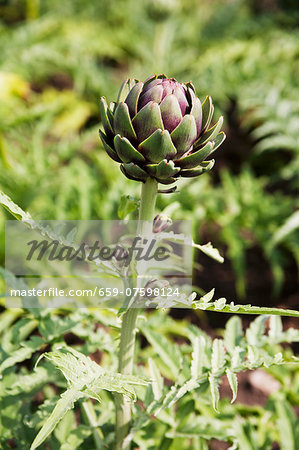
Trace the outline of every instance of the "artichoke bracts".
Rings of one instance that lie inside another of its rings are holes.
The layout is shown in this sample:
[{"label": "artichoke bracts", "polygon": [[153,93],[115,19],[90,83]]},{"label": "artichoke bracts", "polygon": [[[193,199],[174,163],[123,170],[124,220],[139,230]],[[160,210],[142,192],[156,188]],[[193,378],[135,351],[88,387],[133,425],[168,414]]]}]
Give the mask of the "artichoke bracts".
[{"label": "artichoke bracts", "polygon": [[126,80],[122,86],[118,101],[112,103],[108,106],[103,96],[100,102],[100,111],[104,132],[100,131],[100,136],[105,149],[111,158],[121,164],[120,169],[130,179],[144,182],[149,176],[164,184],[170,184],[176,181],[178,177],[193,177],[198,176],[212,168],[215,160],[206,161],[207,157],[221,145],[225,138],[225,134],[220,131],[223,121],[222,116],[213,127],[209,128],[214,110],[210,96],[202,104],[196,96],[194,86],[190,83],[180,84],[174,78],[168,79],[163,75],[149,77],[145,82]]}]

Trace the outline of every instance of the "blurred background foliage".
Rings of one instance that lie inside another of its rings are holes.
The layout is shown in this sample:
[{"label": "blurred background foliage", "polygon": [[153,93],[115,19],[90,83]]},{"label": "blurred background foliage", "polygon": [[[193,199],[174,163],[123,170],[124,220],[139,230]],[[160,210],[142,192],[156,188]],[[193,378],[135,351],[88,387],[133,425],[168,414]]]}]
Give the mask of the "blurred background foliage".
[{"label": "blurred background foliage", "polygon": [[[143,79],[153,73],[166,73],[182,82],[192,80],[201,99],[210,93],[216,107],[215,118],[224,113],[227,140],[216,156],[216,165],[209,176],[179,182],[179,192],[159,198],[158,205],[176,219],[193,219],[195,238],[202,243],[212,241],[227,259],[222,266],[196,254],[195,283],[205,291],[217,287],[217,295],[253,304],[293,306],[298,303],[299,231],[298,203],[299,173],[299,9],[297,1],[267,0],[146,0],[139,2],[131,0],[114,0],[98,2],[45,0],[0,0],[0,188],[36,219],[116,219],[120,197],[125,193],[138,198],[139,185],[122,177],[117,166],[105,153],[98,138],[99,119],[98,100],[103,95],[114,101],[122,80],[128,76]],[[0,210],[0,229],[3,234],[6,213]],[[4,263],[4,251],[1,247],[0,262]]]}]

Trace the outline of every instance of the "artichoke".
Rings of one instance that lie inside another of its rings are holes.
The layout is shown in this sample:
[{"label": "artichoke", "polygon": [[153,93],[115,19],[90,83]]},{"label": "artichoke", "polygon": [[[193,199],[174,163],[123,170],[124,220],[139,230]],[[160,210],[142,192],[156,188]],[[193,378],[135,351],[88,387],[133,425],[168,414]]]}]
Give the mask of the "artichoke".
[{"label": "artichoke", "polygon": [[178,0],[147,0],[146,5],[146,10],[149,16],[153,21],[158,22],[162,22],[167,20],[170,16],[179,11],[180,6]]},{"label": "artichoke", "polygon": [[205,159],[222,144],[226,135],[220,131],[223,121],[222,116],[213,127],[209,128],[214,110],[211,98],[208,96],[202,104],[196,95],[194,86],[190,83],[181,84],[173,78],[168,79],[165,75],[154,75],[143,82],[136,80],[126,80],[123,84],[117,102],[110,103],[109,108],[103,96],[100,101],[100,111],[104,132],[100,130],[100,135],[104,148],[111,158],[121,164],[120,169],[130,179],[145,182],[148,177],[152,177],[162,184],[170,184],[175,182],[178,177],[193,177],[198,176],[212,168],[215,161]]}]

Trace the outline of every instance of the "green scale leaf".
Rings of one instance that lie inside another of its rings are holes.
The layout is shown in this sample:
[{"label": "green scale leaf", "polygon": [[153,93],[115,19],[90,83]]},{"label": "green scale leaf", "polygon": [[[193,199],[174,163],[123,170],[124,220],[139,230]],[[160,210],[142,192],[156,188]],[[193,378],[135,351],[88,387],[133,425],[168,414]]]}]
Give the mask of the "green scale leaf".
[{"label": "green scale leaf", "polygon": [[205,131],[209,126],[210,125],[214,110],[213,103],[212,105],[212,100],[210,96],[207,96],[205,100],[202,104],[202,130]]},{"label": "green scale leaf", "polygon": [[116,134],[120,134],[123,137],[127,137],[125,138],[136,140],[136,135],[134,130],[132,124],[127,104],[126,104],[122,102],[120,103],[119,103],[116,109],[114,117],[114,129]]},{"label": "green scale leaf", "polygon": [[185,169],[181,170],[180,175],[183,177],[192,177],[199,176],[206,172],[210,171],[213,167],[215,163],[215,159],[208,161],[203,161],[200,166],[192,169]]},{"label": "green scale leaf", "polygon": [[214,146],[212,142],[208,142],[203,148],[193,153],[176,161],[176,164],[185,169],[195,168],[196,167],[209,156],[212,151]]},{"label": "green scale leaf", "polygon": [[172,142],[169,132],[166,130],[158,129],[148,138],[140,144],[138,149],[149,161],[153,163],[157,163],[161,162],[165,158],[169,157],[173,158],[176,153],[176,149]]},{"label": "green scale leaf", "polygon": [[149,174],[153,176],[161,179],[165,179],[173,176],[179,172],[180,168],[175,167],[175,165],[173,161],[168,161],[165,159],[158,164],[154,164],[148,165],[145,167]]},{"label": "green scale leaf", "polygon": [[115,161],[120,163],[121,161],[118,156],[114,149],[109,145],[107,137],[101,130],[99,130],[99,134],[105,150],[110,157]]},{"label": "green scale leaf", "polygon": [[163,130],[164,128],[162,120],[161,112],[159,106],[156,102],[151,101],[144,106],[137,114],[132,121],[133,126],[138,138],[138,141],[142,143],[154,133],[157,129]]},{"label": "green scale leaf", "polygon": [[127,138],[123,137],[123,139],[119,134],[115,136],[114,140],[114,144],[118,157],[120,158],[122,162],[126,163],[135,162],[145,162],[145,159],[143,155],[135,149]]},{"label": "green scale leaf", "polygon": [[195,147],[200,146],[205,144],[209,141],[212,141],[217,135],[221,129],[221,128],[223,124],[223,116],[221,116],[218,121],[213,127],[206,131],[204,133],[195,143]]},{"label": "green scale leaf", "polygon": [[108,106],[105,97],[102,97],[100,100],[100,105],[99,103],[100,110],[100,114],[102,123],[106,134],[112,136],[113,136],[113,128],[108,115]]},{"label": "green scale leaf", "polygon": [[135,163],[128,163],[126,164],[122,164],[120,167],[121,171],[125,174],[124,175],[133,180],[144,181],[148,178],[149,175]]},{"label": "green scale leaf", "polygon": [[128,95],[125,101],[125,102],[128,106],[131,117],[134,117],[137,113],[137,107],[140,94],[144,86],[142,82],[138,82],[131,90]]},{"label": "green scale leaf", "polygon": [[174,130],[171,134],[171,138],[173,143],[177,150],[177,155],[182,155],[190,149],[196,138],[197,134],[197,129],[195,119],[193,116],[188,114],[184,116],[183,120],[181,122]]}]

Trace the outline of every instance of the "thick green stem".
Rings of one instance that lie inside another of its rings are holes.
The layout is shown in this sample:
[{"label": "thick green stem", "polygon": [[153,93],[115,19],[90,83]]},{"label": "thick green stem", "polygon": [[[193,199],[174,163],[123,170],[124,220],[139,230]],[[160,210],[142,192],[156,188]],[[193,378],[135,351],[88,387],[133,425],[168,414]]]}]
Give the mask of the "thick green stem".
[{"label": "thick green stem", "polygon": [[[119,355],[119,365],[118,369],[122,374],[131,375],[133,370],[136,328],[136,322],[139,309],[132,307],[125,312],[123,316],[121,329]],[[139,213],[138,234],[143,235],[152,225],[154,214],[157,191],[157,182],[153,179],[149,178],[142,186],[141,201]],[[119,394],[115,395],[116,419],[116,450],[128,450],[131,444],[124,444],[124,439],[128,433],[131,419],[131,403],[125,399],[123,395]]]},{"label": "thick green stem", "polygon": [[149,177],[146,182],[142,184],[141,200],[139,214],[139,222],[145,221],[149,221],[151,222],[154,218],[155,205],[156,201],[157,191],[157,181]]}]

